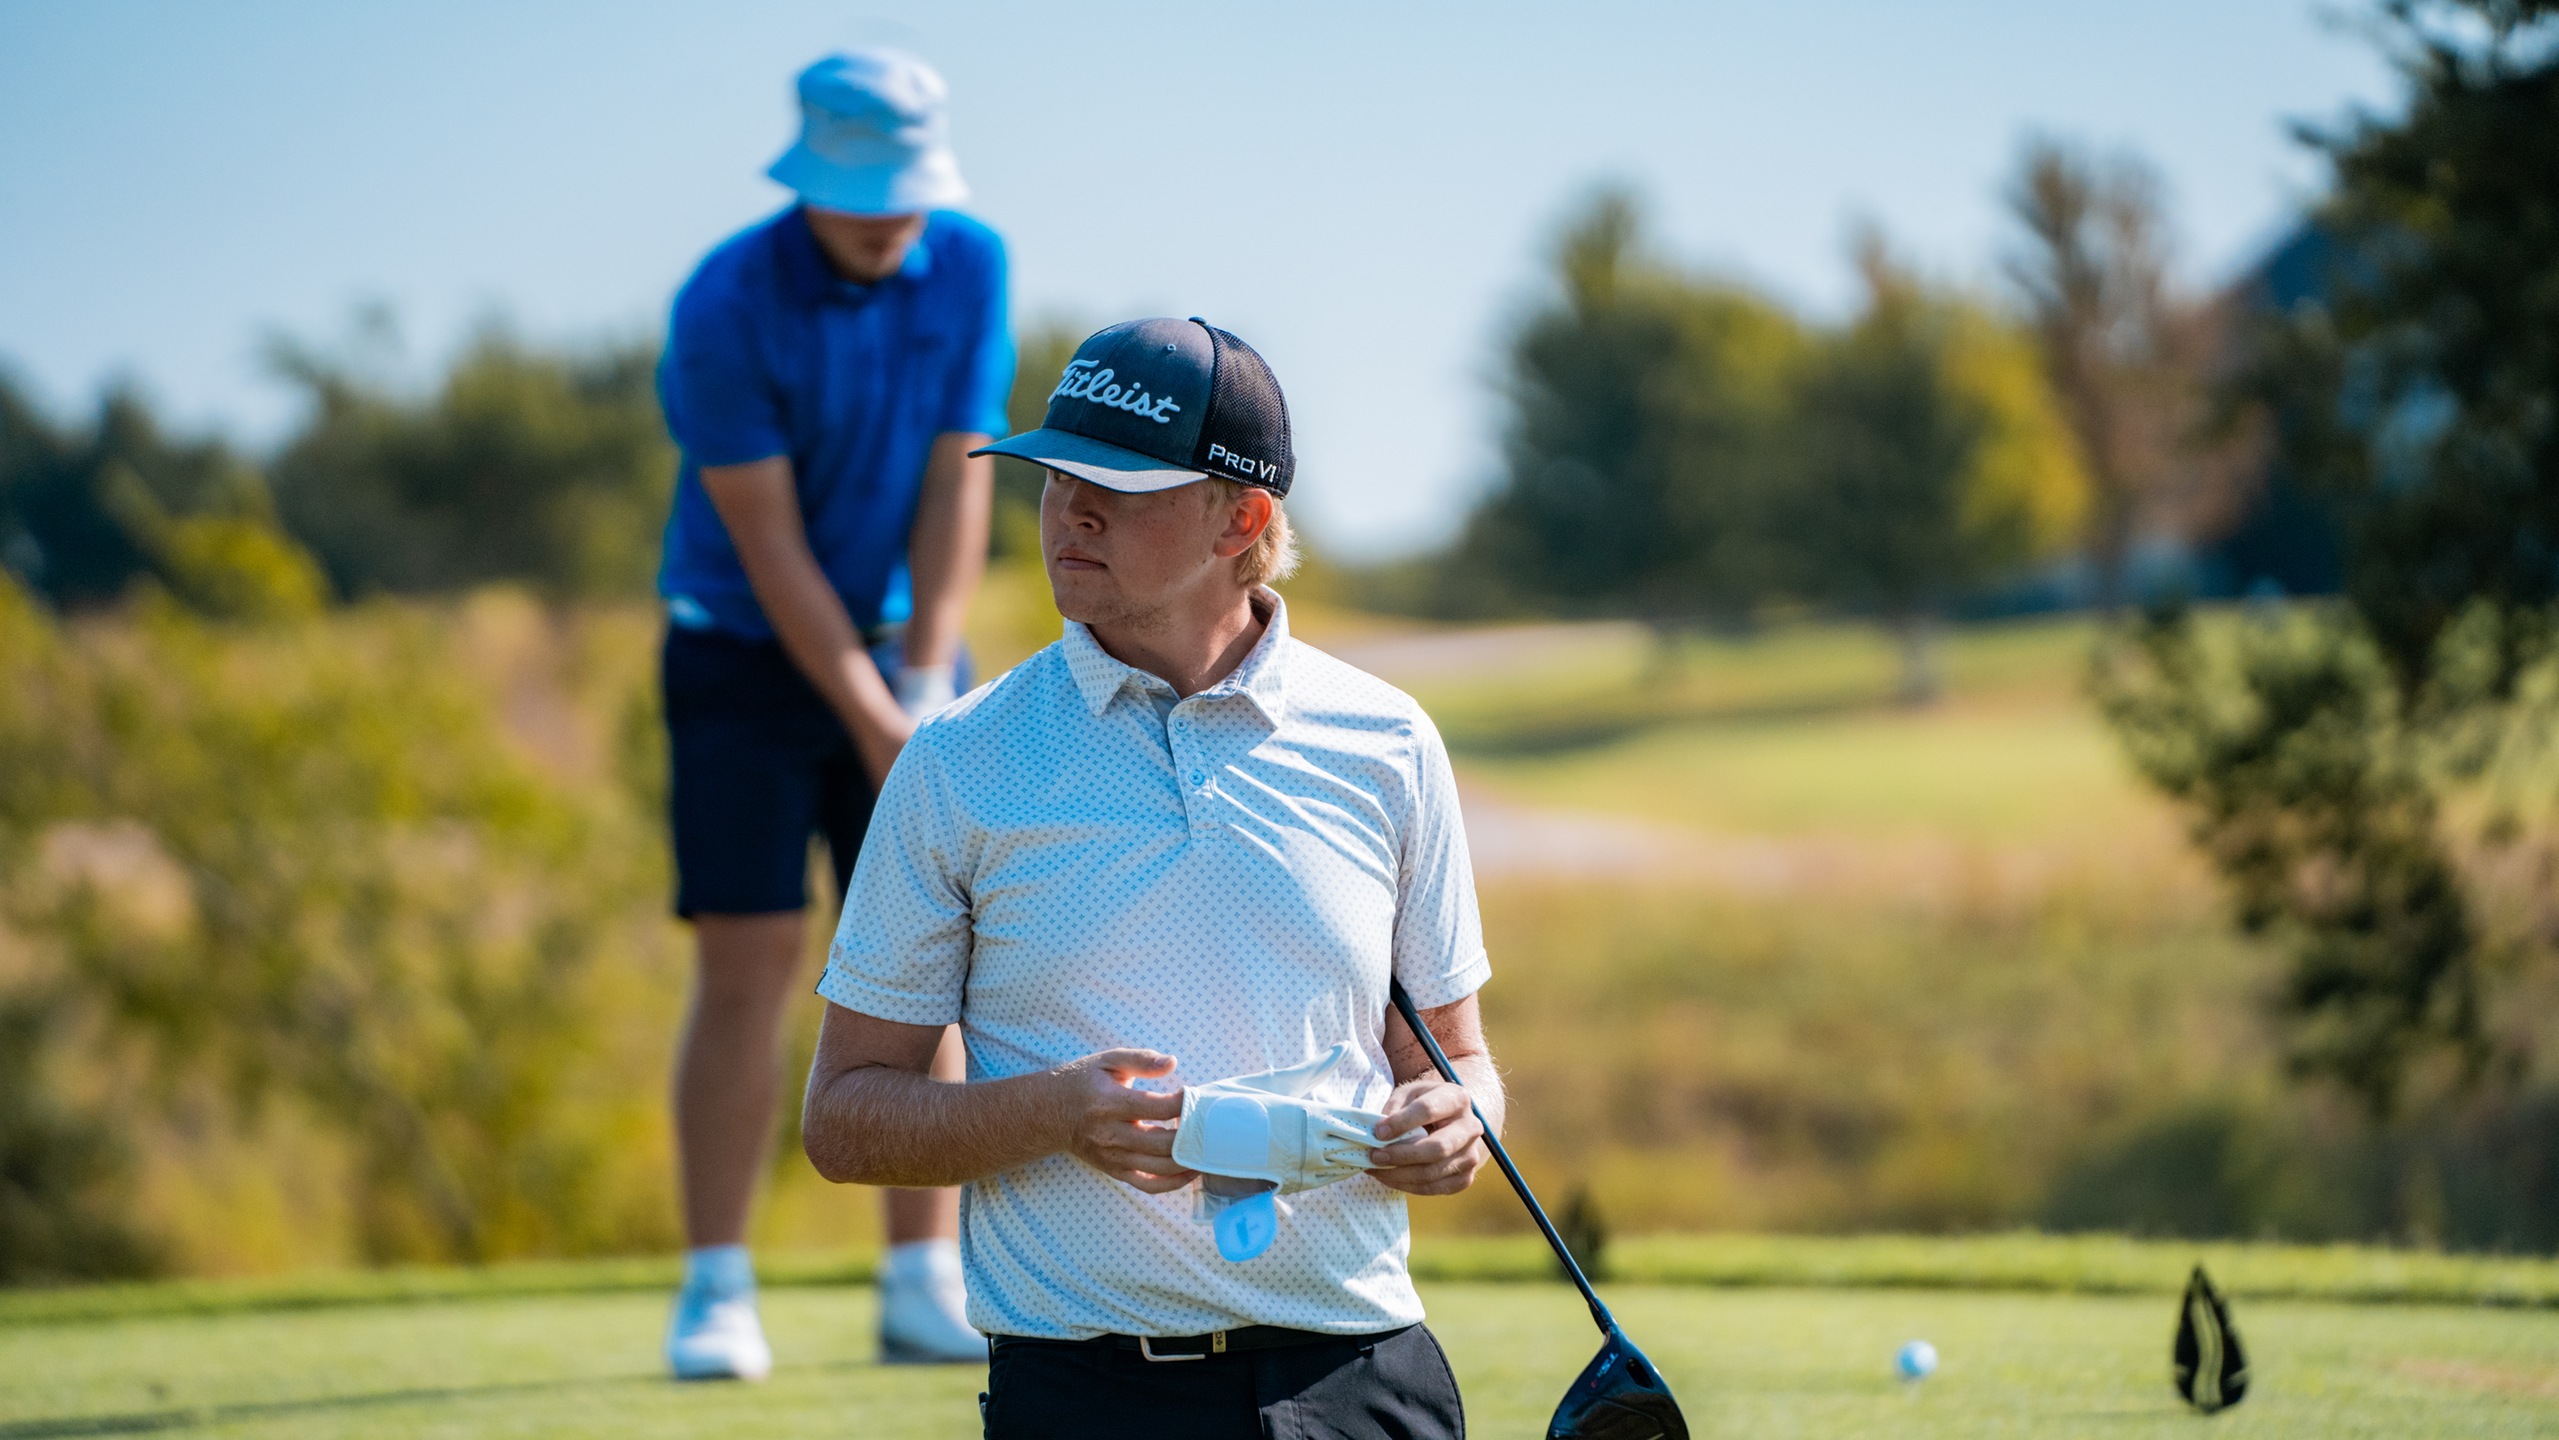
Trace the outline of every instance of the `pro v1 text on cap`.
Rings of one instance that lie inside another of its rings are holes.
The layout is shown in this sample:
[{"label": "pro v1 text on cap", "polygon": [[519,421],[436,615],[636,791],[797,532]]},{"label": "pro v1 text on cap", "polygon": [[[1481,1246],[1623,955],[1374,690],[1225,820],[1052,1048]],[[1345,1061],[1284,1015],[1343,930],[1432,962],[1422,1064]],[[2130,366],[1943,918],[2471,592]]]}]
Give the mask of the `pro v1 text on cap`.
[{"label": "pro v1 text on cap", "polygon": [[1051,393],[1042,427],[971,452],[1018,457],[1116,491],[1144,494],[1215,476],[1287,495],[1293,479],[1294,462],[1287,408],[1277,380],[1262,357],[1239,337],[1194,319],[1153,318],[1120,323],[1096,333],[1080,345]]}]

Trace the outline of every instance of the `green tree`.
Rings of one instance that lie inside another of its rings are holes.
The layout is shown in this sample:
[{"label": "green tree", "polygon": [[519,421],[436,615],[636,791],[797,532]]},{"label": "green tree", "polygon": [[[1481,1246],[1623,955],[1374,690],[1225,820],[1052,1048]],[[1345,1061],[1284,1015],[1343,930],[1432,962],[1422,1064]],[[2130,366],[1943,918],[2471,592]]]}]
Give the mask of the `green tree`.
[{"label": "green tree", "polygon": [[2275,1000],[2291,1026],[2291,1055],[2299,1070],[2340,1080],[2376,1114],[2387,1114],[2413,1061],[2447,1047],[2475,1074],[2486,1053],[2481,1018],[2480,935],[2455,865],[2441,838],[2440,772],[2367,633],[2334,607],[2259,617],[2215,635],[2180,608],[2151,614],[2100,656],[2098,698],[2141,773],[2188,809],[2193,834],[2224,878],[2242,928],[2286,946],[2295,962]]},{"label": "green tree", "polygon": [[2384,30],[2409,87],[2405,112],[2307,136],[2329,156],[2335,188],[2316,216],[2332,257],[2325,296],[2268,321],[2247,386],[2272,409],[2286,465],[2340,517],[2346,552],[2346,600],[2216,640],[2193,614],[2155,616],[2117,646],[2098,669],[2100,695],[2144,771],[2191,806],[2196,834],[2234,889],[2243,923],[2282,936],[2295,958],[2283,1004],[2302,1069],[2338,1079],[2381,1113],[2439,1056],[2475,1080],[2495,1053],[2519,1062],[2527,1042],[2497,1034],[2492,976],[2545,973],[2553,960],[2533,867],[2553,853],[2552,689],[2559,679],[2559,155],[2559,56],[2549,42],[2559,9],[2545,0],[2404,1],[2383,7]]},{"label": "green tree", "polygon": [[1736,286],[1689,277],[1647,252],[1639,210],[1630,194],[1605,190],[1568,226],[1554,255],[1554,296],[1527,316],[1511,341],[1502,384],[1507,408],[1503,477],[1472,517],[1452,560],[1461,593],[1501,604],[1554,606],[1571,612],[1633,614],[1660,625],[1745,613],[1769,592],[1781,568],[1765,517],[1778,480],[1790,389],[1807,347],[1799,326],[1785,311]]},{"label": "green tree", "polygon": [[[114,635],[62,631],[0,582],[0,917],[17,961],[0,979],[0,1031],[38,1033],[58,1052],[79,1012],[149,1058],[153,1083],[120,1085],[129,1113],[182,1094],[248,1125],[279,1100],[315,1118],[345,1146],[362,1253],[375,1260],[460,1259],[627,1248],[666,1239],[661,1192],[629,1179],[631,1137],[655,1124],[652,1097],[633,1093],[608,1061],[635,1020],[663,1020],[622,978],[661,945],[658,821],[626,787],[566,785],[501,735],[495,699],[474,671],[536,643],[554,622],[520,599],[478,596],[458,613],[377,606],[266,628],[212,626],[169,603],[145,603]],[[61,1104],[24,1098],[28,1078],[0,1065],[0,1143],[43,1158],[54,1233],[88,1222],[113,1174],[111,1149],[64,1149]],[[28,863],[47,850],[107,850],[165,886],[164,904],[138,908],[98,866]]]},{"label": "green tree", "polygon": [[2008,207],[2024,234],[2006,261],[2007,274],[2024,301],[2046,375],[2073,432],[2089,491],[2084,546],[2097,574],[2099,603],[2111,608],[2120,601],[2127,557],[2143,526],[2168,523],[2220,474],[2202,440],[2209,406],[2204,367],[2213,330],[2206,311],[2173,292],[2159,179],[2134,155],[2101,156],[2045,137],[2027,143],[2007,194]]},{"label": "green tree", "polygon": [[45,1043],[60,1027],[56,1003],[17,996],[0,1007],[0,1286],[136,1276],[150,1273],[160,1265],[150,1246],[133,1230],[124,1213],[131,1166],[127,1135],[105,1114],[80,1112],[65,1104],[42,1075],[52,1047]]},{"label": "green tree", "polygon": [[644,595],[653,574],[677,462],[655,399],[653,347],[628,343],[555,351],[530,346],[496,324],[475,336],[430,395],[409,397],[349,353],[331,354],[285,339],[269,347],[273,367],[307,395],[311,413],[270,467],[279,507],[289,528],[316,552],[342,594],[451,591],[494,580],[520,580],[556,598]]},{"label": "green tree", "polygon": [[51,824],[82,809],[82,791],[70,765],[86,709],[71,700],[72,666],[37,607],[6,574],[0,574],[0,944],[10,963],[0,966],[0,1285],[112,1277],[156,1269],[157,1257],[131,1226],[130,1110],[82,1106],[65,1094],[59,1064],[79,1028],[83,996],[65,975],[31,957],[12,905],[37,867],[39,839]]},{"label": "green tree", "polygon": [[227,619],[268,619],[306,614],[320,602],[318,575],[310,559],[279,527],[264,479],[218,440],[169,438],[137,391],[110,389],[87,429],[57,426],[17,387],[0,374],[0,564],[58,607],[77,609],[115,602],[138,581],[154,580],[200,613]]},{"label": "green tree", "polygon": [[2404,686],[2420,679],[2439,636],[2474,602],[2520,618],[2559,600],[2559,593],[2559,322],[2559,72],[2549,39],[2559,8],[2541,0],[2411,3],[2386,6],[2411,95],[2406,115],[2313,135],[2335,166],[2335,188],[2317,220],[2336,241],[2328,299],[2276,320],[2255,378],[2279,410],[2287,459],[2337,508],[2347,532],[2347,592]]},{"label": "green tree", "polygon": [[1903,642],[1905,702],[1924,703],[1937,691],[1928,634],[1945,607],[1962,593],[2055,552],[2074,538],[2088,490],[2075,450],[2029,346],[2011,325],[1957,295],[1932,293],[1891,259],[1878,236],[1860,243],[1859,263],[1869,291],[1864,311],[1850,327],[1827,341],[1805,375],[1796,414],[1795,457],[1801,471],[1786,503],[1799,587],[1809,595],[1884,619]]}]

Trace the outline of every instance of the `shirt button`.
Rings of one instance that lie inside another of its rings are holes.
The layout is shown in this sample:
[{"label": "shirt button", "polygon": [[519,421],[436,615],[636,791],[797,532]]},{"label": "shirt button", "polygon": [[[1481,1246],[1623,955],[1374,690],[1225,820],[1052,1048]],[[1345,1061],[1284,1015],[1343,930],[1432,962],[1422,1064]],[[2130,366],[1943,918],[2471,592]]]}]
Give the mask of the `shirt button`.
[{"label": "shirt button", "polygon": [[1189,782],[1196,787],[1204,784],[1205,778],[1204,773],[1194,769],[1189,775]]}]

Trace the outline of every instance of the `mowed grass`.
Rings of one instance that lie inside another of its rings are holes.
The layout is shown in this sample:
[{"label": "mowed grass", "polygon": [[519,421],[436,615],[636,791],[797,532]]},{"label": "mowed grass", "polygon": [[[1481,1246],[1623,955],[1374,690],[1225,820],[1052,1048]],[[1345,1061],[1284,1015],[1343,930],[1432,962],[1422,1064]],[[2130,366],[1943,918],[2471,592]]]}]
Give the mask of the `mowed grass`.
[{"label": "mowed grass", "polygon": [[[659,1377],[656,1349],[665,1296],[636,1290],[0,1327],[0,1438],[159,1433],[277,1437],[859,1435],[874,1440],[975,1436],[981,1370],[884,1369],[868,1363],[872,1300],[865,1287],[769,1290],[763,1305],[780,1363],[765,1385],[675,1386]],[[1623,1324],[1671,1378],[1700,1436],[2130,1436],[2195,1434],[2166,1383],[2173,1303],[2162,1296],[1624,1286],[1609,1291]],[[2236,1436],[2525,1436],[2559,1428],[2559,1311],[2295,1302],[2242,1303],[2237,1316],[2255,1364],[2256,1390],[2216,1431]],[[1533,1436],[1596,1340],[1577,1298],[1560,1285],[1427,1285],[1426,1301],[1467,1397],[1474,1435]],[[1889,1378],[1893,1349],[1922,1336],[1942,1353],[1940,1375],[1914,1390]]]},{"label": "mowed grass", "polygon": [[2094,627],[2075,617],[1950,629],[1937,646],[1946,691],[1938,704],[1914,709],[1896,703],[1897,657],[1884,636],[1868,626],[1798,625],[1742,639],[1684,638],[1667,652],[1637,626],[1539,627],[1518,632],[1510,645],[1478,637],[1459,663],[1437,663],[1428,641],[1346,638],[1343,649],[1414,692],[1441,725],[1466,776],[1516,800],[1561,808],[1611,810],[1728,833],[1765,835],[1846,834],[2009,844],[2095,841],[2129,826],[2156,831],[2166,810],[2138,784],[2081,690]]},{"label": "mowed grass", "polygon": [[[2207,1264],[2225,1292],[2241,1298],[2559,1309],[2559,1259],[2346,1244],[2316,1245],[2147,1239],[2108,1234],[2057,1235],[2014,1230],[1972,1235],[1879,1234],[1826,1236],[1737,1233],[1639,1235],[1609,1241],[1605,1276],[1632,1284],[1743,1288],[1939,1289],[2089,1294],[2179,1294],[2192,1264]],[[315,1272],[271,1276],[130,1282],[0,1290],[0,1331],[75,1323],[518,1300],[624,1292],[667,1293],[680,1274],[673,1257],[636,1257]],[[1417,1241],[1409,1264],[1417,1279],[1433,1284],[1534,1283],[1555,1279],[1553,1255],[1533,1232],[1509,1235],[1430,1234]],[[868,1285],[876,1275],[877,1252],[860,1249],[758,1251],[758,1276],[767,1293]]]},{"label": "mowed grass", "polygon": [[[1914,709],[1897,703],[1899,652],[1879,628],[1851,622],[1791,623],[1740,637],[1685,635],[1668,646],[1632,623],[1549,624],[1479,629],[1421,627],[1293,599],[1293,632],[1414,693],[1446,735],[1464,778],[1518,802],[1583,811],[1612,811],[1727,833],[1788,837],[1817,834],[2013,845],[2111,845],[2129,828],[2155,841],[2172,826],[2167,809],[2134,778],[2082,689],[2096,624],[2081,616],[1948,627],[1933,650],[1945,690],[1939,703]],[[1036,573],[1004,565],[989,576],[970,639],[989,674],[1056,637],[1058,621]]]},{"label": "mowed grass", "polygon": [[[2168,803],[2137,779],[2084,690],[2096,624],[2070,617],[1949,628],[1937,642],[1943,697],[1924,708],[1898,704],[1899,655],[1874,626],[1814,622],[1663,645],[1641,626],[1594,624],[1329,636],[1320,611],[1304,626],[1311,638],[1413,692],[1446,734],[1467,799],[1495,977],[1483,994],[1488,1033],[1513,1080],[1512,1134],[1533,1174],[1570,1177],[1623,1232],[1981,1230],[2045,1223],[2064,1180],[2164,1114],[2281,1090],[2280,1048],[2264,1017],[2281,955],[2232,929],[2224,899]],[[1475,1195],[1416,1222],[1432,1230],[1511,1225],[1498,1196]],[[2348,1226],[2317,1233],[2367,1239],[2384,1231]],[[2153,1228],[2151,1214],[2108,1221]]]}]

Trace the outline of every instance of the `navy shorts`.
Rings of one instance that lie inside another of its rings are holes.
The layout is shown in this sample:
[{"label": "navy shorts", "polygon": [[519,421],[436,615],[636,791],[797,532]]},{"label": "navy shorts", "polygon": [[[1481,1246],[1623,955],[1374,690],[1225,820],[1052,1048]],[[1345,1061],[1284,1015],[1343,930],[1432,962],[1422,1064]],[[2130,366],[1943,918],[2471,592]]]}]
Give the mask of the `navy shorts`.
[{"label": "navy shorts", "polygon": [[[868,824],[876,792],[842,723],[776,641],[755,641],[712,631],[669,627],[662,654],[662,696],[671,745],[670,807],[677,875],[676,914],[764,915],[806,908],[809,844],[822,836],[830,848],[838,896],[848,884]],[[899,664],[896,641],[884,638],[871,649],[884,674],[894,675]]]}]

